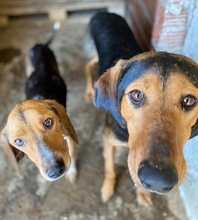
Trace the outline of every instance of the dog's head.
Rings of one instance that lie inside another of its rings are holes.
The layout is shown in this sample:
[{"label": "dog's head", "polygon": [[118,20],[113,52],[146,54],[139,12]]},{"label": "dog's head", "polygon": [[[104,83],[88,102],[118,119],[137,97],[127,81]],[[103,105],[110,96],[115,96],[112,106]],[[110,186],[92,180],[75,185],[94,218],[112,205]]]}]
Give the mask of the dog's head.
[{"label": "dog's head", "polygon": [[18,102],[9,114],[6,125],[1,133],[1,144],[3,149],[9,157],[14,167],[18,170],[17,161],[21,159],[25,153],[36,165],[44,178],[50,181],[54,181],[63,176],[70,166],[70,160],[68,148],[71,144],[77,144],[78,142],[75,131],[67,115],[64,107],[55,101],[49,100],[25,100],[27,101]]},{"label": "dog's head", "polygon": [[128,143],[129,148],[128,165],[131,176],[136,185],[146,188],[147,190],[159,193],[165,193],[169,191],[181,182],[184,178],[186,170],[186,165],[183,153],[183,148],[186,141],[190,138],[191,134],[196,135],[196,129],[198,117],[198,64],[185,56],[161,52],[148,52],[136,56],[129,60],[121,60],[113,67],[101,76],[95,85],[95,105],[103,109],[112,116],[123,129],[127,129],[129,134]]}]

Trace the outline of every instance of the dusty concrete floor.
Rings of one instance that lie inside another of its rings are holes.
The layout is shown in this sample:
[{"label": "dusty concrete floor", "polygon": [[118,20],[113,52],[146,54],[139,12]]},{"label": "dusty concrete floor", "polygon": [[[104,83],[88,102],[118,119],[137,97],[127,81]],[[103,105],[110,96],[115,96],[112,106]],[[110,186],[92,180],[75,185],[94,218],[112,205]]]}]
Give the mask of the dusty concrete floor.
[{"label": "dusty concrete floor", "polygon": [[[77,132],[80,143],[77,149],[77,162],[79,172],[78,179],[75,185],[72,185],[63,178],[53,183],[45,181],[33,163],[27,157],[19,163],[23,175],[19,178],[7,161],[3,152],[0,150],[0,171],[1,175],[0,182],[0,219],[5,220],[78,220],[121,220],[125,219],[140,220],[187,220],[182,202],[178,190],[175,191],[166,196],[154,195],[154,206],[149,208],[142,207],[137,204],[135,196],[135,188],[129,174],[127,167],[127,149],[118,158],[116,164],[117,179],[116,192],[112,199],[106,204],[102,203],[100,197],[100,189],[103,178],[103,163],[101,143],[101,137],[104,114],[98,110],[91,104],[86,104],[83,95],[85,87],[85,79],[83,73],[84,65],[86,61],[82,51],[83,43],[87,30],[87,19],[79,18],[70,18],[67,23],[62,24],[61,28],[51,46],[54,51],[58,61],[62,75],[67,83],[68,89],[68,113]],[[10,62],[6,64],[0,63],[0,128],[2,129],[5,124],[6,118],[10,109],[14,106],[17,101],[24,99],[24,85],[26,78],[23,57],[32,45],[39,42],[45,42],[49,34],[53,24],[45,20],[40,20],[12,21],[9,27],[0,29],[0,49],[11,47],[20,50],[21,54]]]}]

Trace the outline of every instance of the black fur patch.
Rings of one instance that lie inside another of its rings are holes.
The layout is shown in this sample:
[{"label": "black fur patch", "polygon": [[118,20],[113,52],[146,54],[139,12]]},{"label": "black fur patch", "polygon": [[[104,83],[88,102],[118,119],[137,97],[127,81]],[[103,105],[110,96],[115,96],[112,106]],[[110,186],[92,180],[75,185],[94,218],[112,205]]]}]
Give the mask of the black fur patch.
[{"label": "black fur patch", "polygon": [[33,99],[36,97],[43,97],[43,99],[48,99],[55,100],[59,103],[65,107],[66,107],[66,97],[67,89],[63,79],[60,76],[56,60],[52,50],[45,45],[39,44],[37,44],[31,49],[30,54],[30,58],[35,69],[34,71],[28,79],[26,83],[25,89],[26,99]]},{"label": "black fur patch", "polygon": [[93,16],[90,22],[90,27],[91,33],[95,43],[99,57],[100,74],[103,74],[106,70],[115,65],[116,62],[120,59],[128,59],[142,52],[134,37],[132,32],[125,20],[121,16],[111,13],[104,12],[100,12]]},{"label": "black fur patch", "polygon": [[113,130],[113,132],[117,139],[123,142],[128,142],[128,136],[129,138],[128,130],[126,129],[121,128],[117,122],[110,116],[112,115],[107,114],[106,116],[106,120],[105,122],[107,123],[105,123],[107,127],[111,130]]}]

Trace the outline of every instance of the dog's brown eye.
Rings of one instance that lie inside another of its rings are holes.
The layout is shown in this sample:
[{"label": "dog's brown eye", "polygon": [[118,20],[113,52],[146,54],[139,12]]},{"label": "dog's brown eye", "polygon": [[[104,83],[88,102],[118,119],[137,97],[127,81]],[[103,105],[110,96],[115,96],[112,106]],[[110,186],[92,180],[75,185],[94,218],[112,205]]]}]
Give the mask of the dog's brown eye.
[{"label": "dog's brown eye", "polygon": [[134,90],[129,93],[129,97],[131,101],[134,105],[141,106],[143,104],[145,99],[144,95],[141,91],[137,90]]},{"label": "dog's brown eye", "polygon": [[197,103],[197,98],[191,95],[186,95],[188,96],[183,97],[181,103],[182,107],[186,110],[191,110]]},{"label": "dog's brown eye", "polygon": [[44,122],[44,126],[47,128],[51,128],[53,124],[53,120],[50,118],[46,119]]},{"label": "dog's brown eye", "polygon": [[21,147],[25,145],[25,141],[23,139],[19,138],[17,138],[17,140],[16,138],[14,142],[16,146]]}]

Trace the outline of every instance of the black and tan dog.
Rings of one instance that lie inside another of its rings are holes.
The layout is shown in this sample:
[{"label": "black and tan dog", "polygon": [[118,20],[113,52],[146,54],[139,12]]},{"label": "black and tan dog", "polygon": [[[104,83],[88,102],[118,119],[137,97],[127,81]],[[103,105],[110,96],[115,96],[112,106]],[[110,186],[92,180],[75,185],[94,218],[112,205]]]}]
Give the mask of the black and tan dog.
[{"label": "black and tan dog", "polygon": [[186,171],[186,165],[183,153],[183,147],[187,140],[197,135],[198,104],[198,64],[185,56],[163,52],[150,52],[142,53],[124,19],[117,15],[103,12],[97,14],[91,19],[90,24],[91,33],[95,42],[99,58],[100,76],[94,87],[95,93],[94,101],[96,106],[107,112],[103,136],[103,152],[105,163],[105,175],[101,192],[102,200],[106,201],[113,195],[116,181],[116,175],[114,169],[114,159],[115,147],[124,146],[129,147],[128,162],[128,167],[132,178],[137,188],[137,197],[140,204],[147,205],[152,205],[151,192],[162,194],[169,192],[181,183],[184,178]]},{"label": "black and tan dog", "polygon": [[66,96],[67,90],[64,82],[59,73],[58,66],[54,55],[52,51],[48,46],[54,37],[55,32],[53,32],[52,36],[46,44],[36,44],[30,51],[29,55],[33,67],[33,71],[27,81],[25,88],[26,100],[17,103],[8,116],[7,123],[1,133],[2,147],[7,154],[17,171],[18,167],[15,158],[19,161],[23,156],[25,154],[35,163],[43,177],[49,181],[53,181],[58,179],[66,173],[66,177],[68,177],[71,182],[74,182],[77,174],[74,151],[75,147],[78,142],[75,131],[66,112]]}]

